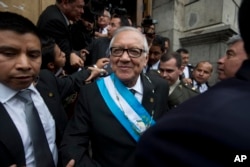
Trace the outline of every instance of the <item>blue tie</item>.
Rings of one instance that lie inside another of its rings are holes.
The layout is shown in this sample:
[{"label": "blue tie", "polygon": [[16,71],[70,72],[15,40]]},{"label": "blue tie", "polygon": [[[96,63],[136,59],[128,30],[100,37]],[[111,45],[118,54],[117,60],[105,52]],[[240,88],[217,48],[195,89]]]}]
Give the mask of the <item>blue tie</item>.
[{"label": "blue tie", "polygon": [[25,103],[25,109],[26,121],[28,128],[29,134],[32,142],[35,159],[35,161],[36,167],[55,167],[55,165],[52,154],[50,150],[46,136],[40,118],[32,100],[30,95],[31,91],[32,90],[27,89],[23,91],[20,91],[17,95],[18,98]]}]

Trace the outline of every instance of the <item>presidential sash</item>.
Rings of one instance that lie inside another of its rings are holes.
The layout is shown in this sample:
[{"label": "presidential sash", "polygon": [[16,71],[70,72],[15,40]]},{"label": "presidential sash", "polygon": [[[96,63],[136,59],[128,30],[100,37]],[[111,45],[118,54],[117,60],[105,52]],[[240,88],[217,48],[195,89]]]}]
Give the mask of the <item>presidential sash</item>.
[{"label": "presidential sash", "polygon": [[134,139],[134,140],[138,142],[140,135],[149,127],[156,123],[153,119],[141,104],[122,82],[112,73],[111,75],[97,80],[97,84],[103,98],[110,110],[122,125]]}]

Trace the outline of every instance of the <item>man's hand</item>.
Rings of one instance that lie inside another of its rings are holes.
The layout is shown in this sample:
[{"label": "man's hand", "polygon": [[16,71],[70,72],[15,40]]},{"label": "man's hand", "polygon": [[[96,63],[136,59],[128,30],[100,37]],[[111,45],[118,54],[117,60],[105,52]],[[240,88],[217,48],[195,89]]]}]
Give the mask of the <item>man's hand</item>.
[{"label": "man's hand", "polygon": [[192,85],[192,79],[188,78],[183,78],[182,81],[187,85]]},{"label": "man's hand", "polygon": [[67,167],[74,167],[75,163],[75,160],[73,159],[71,159],[66,166]]},{"label": "man's hand", "polygon": [[87,83],[91,81],[91,80],[103,75],[107,74],[107,71],[103,69],[101,69],[94,67],[88,67],[89,70],[91,70],[91,74],[90,75],[85,81],[86,83],[87,81]]},{"label": "man's hand", "polygon": [[75,53],[71,53],[70,56],[70,65],[76,68],[79,68],[84,66],[84,61]]},{"label": "man's hand", "polygon": [[108,58],[101,58],[97,60],[96,65],[98,68],[104,68],[104,66],[108,64],[110,61],[110,59]]}]

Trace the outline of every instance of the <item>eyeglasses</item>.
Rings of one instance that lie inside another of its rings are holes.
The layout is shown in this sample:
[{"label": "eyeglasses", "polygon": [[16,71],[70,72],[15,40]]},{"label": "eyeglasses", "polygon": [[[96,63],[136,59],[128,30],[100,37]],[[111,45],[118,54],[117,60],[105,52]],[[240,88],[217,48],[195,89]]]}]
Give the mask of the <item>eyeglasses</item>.
[{"label": "eyeglasses", "polygon": [[110,49],[111,55],[117,57],[121,57],[124,53],[125,50],[129,56],[130,57],[135,58],[140,57],[143,52],[145,52],[145,50],[137,48],[131,48],[127,49],[116,47],[111,47]]}]

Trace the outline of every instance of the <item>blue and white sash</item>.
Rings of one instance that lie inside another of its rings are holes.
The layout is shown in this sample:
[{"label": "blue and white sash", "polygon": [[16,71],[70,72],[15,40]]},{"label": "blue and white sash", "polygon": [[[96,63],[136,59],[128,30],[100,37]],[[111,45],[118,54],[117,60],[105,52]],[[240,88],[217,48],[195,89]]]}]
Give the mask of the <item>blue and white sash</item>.
[{"label": "blue and white sash", "polygon": [[123,126],[135,140],[136,141],[138,141],[141,134],[149,127],[154,124],[155,124],[155,122],[145,109],[135,97],[127,88],[124,84],[122,84],[118,78],[112,73],[110,76],[104,78],[100,78],[97,82],[98,87],[102,95],[104,100],[111,111]]}]

